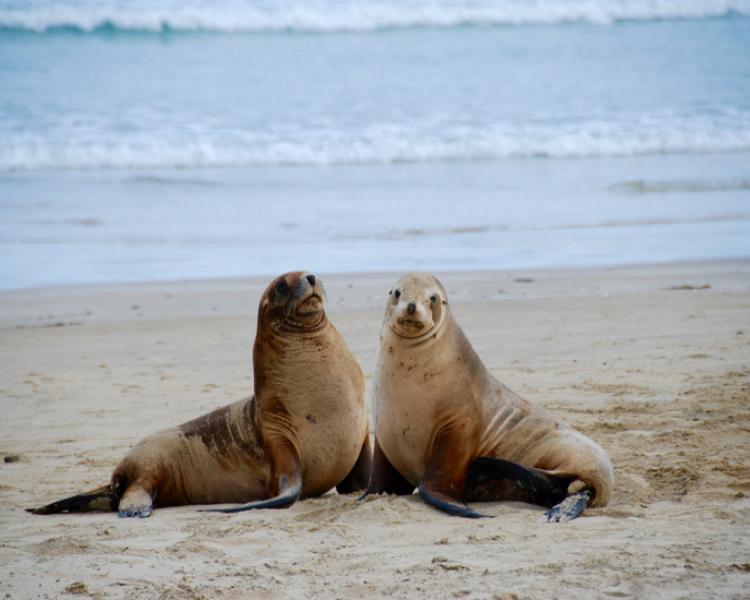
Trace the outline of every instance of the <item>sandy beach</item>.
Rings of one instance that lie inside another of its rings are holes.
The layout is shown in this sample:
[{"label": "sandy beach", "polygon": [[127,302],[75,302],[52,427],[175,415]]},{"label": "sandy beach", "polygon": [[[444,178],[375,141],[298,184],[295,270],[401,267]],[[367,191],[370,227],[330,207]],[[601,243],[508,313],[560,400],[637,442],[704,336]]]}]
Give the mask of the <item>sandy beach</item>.
[{"label": "sandy beach", "polygon": [[[417,497],[373,497],[363,502],[333,493],[283,509],[228,515],[198,513],[192,506],[157,510],[151,518],[128,520],[109,513],[39,517],[22,510],[105,483],[118,460],[142,437],[248,395],[252,389],[251,352],[258,300],[267,278],[55,288],[0,292],[0,456],[0,598],[341,598],[362,597],[571,598],[748,598],[750,587],[750,260],[590,269],[441,273],[457,318],[487,366],[502,381],[595,439],[611,454],[616,479],[612,503],[565,525],[542,524],[540,507],[502,502],[477,505],[495,519],[465,520],[436,512]],[[395,275],[320,275],[328,290],[328,313],[362,365],[370,390],[383,303]]]}]

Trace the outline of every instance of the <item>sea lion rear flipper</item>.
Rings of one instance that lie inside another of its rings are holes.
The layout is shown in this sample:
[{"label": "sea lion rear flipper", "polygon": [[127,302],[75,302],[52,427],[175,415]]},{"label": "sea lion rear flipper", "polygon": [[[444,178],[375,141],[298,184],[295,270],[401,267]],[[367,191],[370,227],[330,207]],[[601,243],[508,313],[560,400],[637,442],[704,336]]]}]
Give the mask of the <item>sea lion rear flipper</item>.
[{"label": "sea lion rear flipper", "polygon": [[395,468],[390,462],[383,452],[376,435],[375,440],[375,446],[369,483],[366,492],[358,499],[361,500],[371,494],[379,494],[383,493],[401,495],[411,495],[416,487],[405,479]]},{"label": "sea lion rear flipper", "polygon": [[372,465],[372,450],[368,431],[365,436],[358,459],[350,472],[336,487],[338,494],[347,494],[366,489],[368,486]]},{"label": "sea lion rear flipper", "polygon": [[285,508],[292,505],[300,498],[302,490],[302,476],[300,462],[290,445],[283,443],[268,448],[272,458],[272,470],[276,475],[269,485],[269,498],[264,500],[252,501],[236,507],[217,509],[202,509],[201,512],[211,512],[234,513],[253,509],[276,508]]},{"label": "sea lion rear flipper", "polygon": [[[153,512],[153,506],[157,488],[152,480],[145,478],[138,479],[128,486],[120,499],[118,507],[118,516],[121,518],[148,518]],[[112,480],[117,480],[118,476],[116,473]]]},{"label": "sea lion rear flipper", "polygon": [[112,489],[110,485],[105,485],[90,491],[69,497],[46,505],[41,507],[25,509],[29,513],[41,515],[75,512],[104,511],[108,512],[117,510],[118,500],[118,496]]},{"label": "sea lion rear flipper", "polygon": [[546,522],[563,522],[571,520],[579,516],[587,506],[592,494],[589,491],[585,490],[580,492],[572,494],[546,512],[544,516]]},{"label": "sea lion rear flipper", "polygon": [[[568,485],[575,479],[576,475],[562,474],[555,474],[538,469],[528,467],[503,459],[482,456],[475,459],[470,466],[465,483],[467,494],[471,497],[473,491],[489,481],[505,480],[511,482],[523,494],[522,498],[515,497],[538,505],[550,507],[563,500],[567,494]],[[499,497],[496,500],[510,499]]]},{"label": "sea lion rear flipper", "polygon": [[447,427],[436,435],[431,456],[422,480],[419,485],[419,494],[427,503],[439,509],[452,515],[470,518],[491,517],[477,512],[470,508],[461,500],[464,493],[464,484],[466,477],[466,466],[469,459],[467,447],[463,440],[465,435],[461,427]]}]

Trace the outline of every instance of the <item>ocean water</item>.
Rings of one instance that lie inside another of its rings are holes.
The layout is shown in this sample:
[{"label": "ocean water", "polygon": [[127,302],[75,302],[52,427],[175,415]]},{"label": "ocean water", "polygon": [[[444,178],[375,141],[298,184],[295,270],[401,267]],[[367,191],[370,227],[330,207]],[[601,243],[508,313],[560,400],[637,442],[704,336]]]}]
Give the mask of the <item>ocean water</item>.
[{"label": "ocean water", "polygon": [[750,257],[750,0],[377,0],[191,0],[0,0],[0,289],[83,283],[257,275],[301,268],[322,272],[515,268],[594,265]]}]

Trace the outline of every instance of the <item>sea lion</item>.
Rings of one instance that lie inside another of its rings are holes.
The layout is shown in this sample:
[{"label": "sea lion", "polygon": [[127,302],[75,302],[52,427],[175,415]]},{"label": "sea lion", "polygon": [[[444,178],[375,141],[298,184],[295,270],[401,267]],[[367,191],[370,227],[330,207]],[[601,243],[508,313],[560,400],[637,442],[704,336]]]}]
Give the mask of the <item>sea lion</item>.
[{"label": "sea lion", "polygon": [[486,368],[451,313],[445,289],[433,275],[414,273],[401,277],[390,291],[380,334],[373,393],[375,444],[372,475],[365,496],[372,493],[411,494],[416,486],[424,501],[451,514],[472,518],[483,516],[465,505],[464,501],[521,500],[553,508],[546,514],[549,522],[576,518],[586,506],[604,506],[609,501],[613,483],[612,465],[605,451],[586,436],[555,420],[549,412],[531,404],[496,379]]},{"label": "sea lion", "polygon": [[266,289],[259,304],[257,332],[253,351],[254,395],[178,426],[152,435],[139,442],[116,467],[109,485],[29,511],[38,514],[93,510],[119,510],[120,517],[148,517],[156,507],[192,504],[246,503],[239,507],[212,510],[231,512],[255,508],[287,507],[300,498],[320,495],[335,486],[340,493],[349,493],[366,488],[372,462],[362,371],[342,337],[326,316],[322,283],[313,275],[299,271],[279,276]]}]

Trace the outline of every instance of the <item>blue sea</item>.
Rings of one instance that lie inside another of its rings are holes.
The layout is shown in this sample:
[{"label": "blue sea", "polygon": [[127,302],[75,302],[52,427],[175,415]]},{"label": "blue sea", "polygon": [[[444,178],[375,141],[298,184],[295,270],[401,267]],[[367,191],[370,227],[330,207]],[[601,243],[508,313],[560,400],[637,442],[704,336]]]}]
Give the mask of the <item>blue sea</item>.
[{"label": "blue sea", "polygon": [[750,257],[750,0],[0,0],[0,289],[76,284],[265,275],[302,268],[321,273],[336,272],[562,267]]}]

